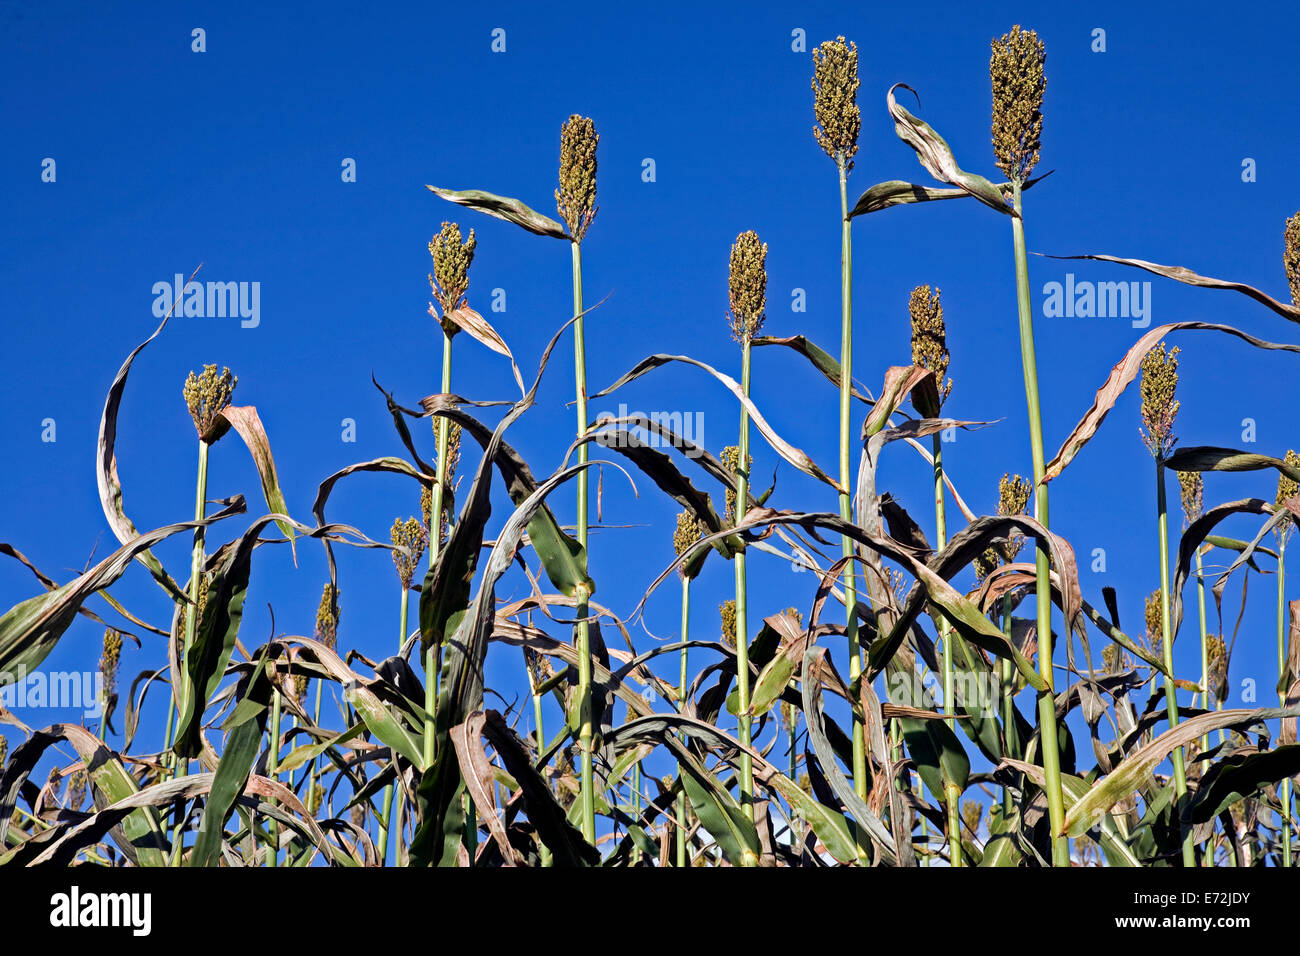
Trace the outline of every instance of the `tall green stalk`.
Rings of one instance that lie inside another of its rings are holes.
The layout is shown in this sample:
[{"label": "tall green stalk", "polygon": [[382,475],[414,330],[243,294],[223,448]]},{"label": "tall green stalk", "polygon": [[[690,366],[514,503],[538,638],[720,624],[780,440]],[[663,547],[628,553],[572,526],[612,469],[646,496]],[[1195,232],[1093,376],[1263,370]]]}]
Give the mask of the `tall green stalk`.
[{"label": "tall green stalk", "polygon": [[[676,867],[684,867],[688,866],[687,851],[687,831],[688,827],[687,808],[687,798],[683,787],[677,796],[676,805],[677,824],[676,831]],[[690,577],[683,574],[681,597],[681,641],[686,642],[689,638],[690,598]],[[678,692],[679,696],[679,706],[684,707],[688,690],[688,649],[683,647],[680,656],[680,666]]]},{"label": "tall green stalk", "polygon": [[[1277,585],[1277,655],[1280,682],[1287,672],[1286,615],[1285,588],[1285,555],[1288,531],[1284,530],[1279,537]],[[1281,829],[1283,853],[1283,867],[1292,867],[1292,846],[1291,833],[1292,817],[1291,806],[1292,798],[1290,777],[1282,779],[1279,791],[1281,802]],[[1287,688],[1283,686],[1279,691],[1279,705],[1285,708],[1287,701]]]},{"label": "tall green stalk", "polygon": [[[963,867],[962,823],[960,809],[960,791],[954,783],[945,780],[944,786],[951,864],[955,867]],[[934,434],[932,438],[937,548],[941,550],[946,544],[946,523],[941,434]],[[939,628],[942,645],[942,675],[944,694],[943,709],[944,715],[955,715],[955,674],[952,651],[953,634],[946,618],[941,618]]]},{"label": "tall green stalk", "polygon": [[[433,568],[441,547],[441,524],[446,483],[450,480],[447,471],[447,463],[450,422],[446,417],[439,416],[437,426],[437,448],[436,481],[431,493],[431,505],[429,523],[429,567]],[[425,684],[424,706],[426,714],[423,730],[423,756],[426,766],[432,766],[435,755],[435,718],[439,688],[439,653],[435,642],[431,642],[424,656]],[[442,353],[441,392],[446,395],[451,389],[452,337],[444,327],[442,331],[443,346]]]},{"label": "tall green stalk", "polygon": [[[280,692],[277,688],[273,693],[268,760],[268,777],[275,781],[278,776],[278,769],[280,733],[282,714],[282,704]],[[269,843],[267,865],[273,868],[278,866],[279,840],[279,826],[277,821],[271,818],[268,822]]]},{"label": "tall green stalk", "polygon": [[[851,225],[847,195],[847,171],[845,159],[840,158],[838,165],[842,220],[841,225],[841,362],[839,417],[839,516],[846,521],[853,521],[851,497],[851,459],[853,440],[851,416],[852,386],[852,268]],[[855,683],[860,680],[863,666],[856,610],[857,599],[855,566],[851,559],[845,566],[844,583],[850,682]],[[867,799],[867,778],[865,728],[855,710],[852,726],[852,762],[854,790],[861,799]],[[854,557],[855,549],[852,539],[846,535],[841,540],[843,557]]]},{"label": "tall green stalk", "polygon": [[[1035,600],[1037,615],[1038,669],[1048,688],[1038,694],[1039,734],[1052,839],[1053,866],[1070,866],[1068,839],[1062,833],[1064,826],[1064,806],[1061,779],[1059,740],[1055,708],[1051,616],[1051,591],[1049,558],[1042,547],[1036,549],[1036,583]],[[1012,218],[1013,240],[1016,270],[1018,311],[1023,373],[1026,389],[1035,495],[1035,520],[1045,528],[1049,527],[1048,487],[1044,481],[1045,465],[1028,270],[1022,210],[1022,192],[1019,182],[1013,182],[1013,202],[1016,216]]]},{"label": "tall green stalk", "polygon": [[[750,702],[750,679],[748,655],[747,600],[747,555],[745,550],[739,550],[734,559],[736,635],[736,657],[738,704],[738,739],[747,749],[751,743],[751,719],[748,713]],[[740,523],[747,508],[748,495],[749,449],[749,418],[747,409],[742,404],[739,435],[735,519]],[[747,750],[740,754],[740,786],[741,802],[752,814],[754,810],[752,761]],[[743,394],[748,398],[750,385],[750,336],[746,335],[742,339],[742,367],[741,386]]]},{"label": "tall green stalk", "polygon": [[[1163,639],[1162,644],[1163,663],[1167,672],[1164,679],[1167,713],[1170,729],[1179,725],[1179,716],[1173,672],[1172,648],[1173,638],[1170,607],[1168,557],[1168,523],[1163,460],[1157,458],[1156,467],[1160,573],[1160,592]],[[1178,747],[1172,754],[1175,790],[1180,806],[1184,803],[1187,791],[1184,748]],[[1182,850],[1183,866],[1195,867],[1195,856],[1191,832],[1184,834]]]},{"label": "tall green stalk", "polygon": [[[577,621],[578,693],[579,707],[580,790],[582,833],[589,843],[595,843],[595,794],[593,767],[592,669],[588,615],[588,595],[584,586],[579,584],[576,595],[575,614]],[[571,244],[574,324],[574,354],[575,388],[579,437],[586,433],[588,423],[581,251],[580,243],[574,240]],[[588,543],[588,471],[584,468],[577,474],[577,541],[585,553]],[[588,445],[584,442],[578,447],[578,459],[580,466],[588,463]]]}]

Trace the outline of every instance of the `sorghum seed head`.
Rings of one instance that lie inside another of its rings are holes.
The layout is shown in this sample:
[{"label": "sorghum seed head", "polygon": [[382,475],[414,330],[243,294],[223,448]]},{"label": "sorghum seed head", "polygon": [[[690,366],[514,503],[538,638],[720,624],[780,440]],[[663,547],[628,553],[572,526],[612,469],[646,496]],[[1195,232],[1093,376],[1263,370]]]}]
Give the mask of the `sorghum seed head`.
[{"label": "sorghum seed head", "polygon": [[218,375],[216,365],[205,365],[202,373],[196,376],[194,372],[190,371],[183,388],[183,396],[199,436],[206,441],[215,440],[217,420],[220,412],[230,404],[238,380],[227,367]]},{"label": "sorghum seed head", "polygon": [[1290,289],[1293,306],[1300,307],[1300,211],[1287,220],[1284,233],[1284,265]]},{"label": "sorghum seed head", "polygon": [[1224,702],[1227,696],[1227,669],[1228,665],[1226,649],[1226,645],[1221,635],[1210,635],[1207,640],[1207,651],[1210,691],[1213,695],[1215,700],[1220,703]]},{"label": "sorghum seed head", "polygon": [[[721,464],[734,476],[738,477],[740,473],[740,451],[738,446],[726,446],[720,456]],[[736,508],[736,491],[728,487],[725,493],[725,520],[727,524],[733,524],[737,521]],[[752,455],[746,457],[745,473],[747,474],[752,463]]]},{"label": "sorghum seed head", "polygon": [[426,529],[430,527],[432,515],[432,486],[426,483],[421,483],[421,512],[423,523]]},{"label": "sorghum seed head", "polygon": [[525,661],[532,679],[534,688],[538,687],[554,674],[547,656],[540,653],[526,646],[524,650]]},{"label": "sorghum seed head", "polygon": [[1024,30],[1017,24],[1011,32],[992,42],[990,65],[993,98],[992,117],[992,139],[997,165],[1012,182],[1022,183],[1028,179],[1039,158],[1042,124],[1042,109],[1045,87],[1045,46],[1034,30]]},{"label": "sorghum seed head", "polygon": [[1200,518],[1203,513],[1203,475],[1199,472],[1178,472],[1181,502],[1184,514],[1184,527],[1188,526]]},{"label": "sorghum seed head", "polygon": [[330,583],[326,583],[323,588],[316,618],[315,635],[316,639],[332,650],[336,650],[337,640],[337,630],[339,611],[338,601],[339,593],[337,587]]},{"label": "sorghum seed head", "polygon": [[108,628],[103,635],[102,652],[99,666],[103,679],[103,695],[105,702],[116,693],[116,683],[122,646],[122,637],[120,632],[112,628]]},{"label": "sorghum seed head", "polygon": [[950,378],[945,386],[943,379],[949,364],[949,352],[946,346],[946,332],[940,290],[936,287],[932,293],[929,284],[913,288],[909,301],[909,309],[911,320],[911,340],[913,363],[934,372],[941,405],[950,394],[952,383]]},{"label": "sorghum seed head", "polygon": [[751,339],[761,328],[765,319],[765,297],[767,278],[765,267],[767,245],[760,242],[758,235],[752,231],[747,231],[737,236],[730,253],[729,290],[730,315],[729,320],[733,335],[739,343]]},{"label": "sorghum seed head", "polygon": [[1144,617],[1146,629],[1146,640],[1151,649],[1157,653],[1161,651],[1162,638],[1163,634],[1162,619],[1161,592],[1157,589],[1150,593],[1145,600],[1144,609]]},{"label": "sorghum seed head", "polygon": [[70,775],[65,806],[70,810],[78,810],[84,801],[86,796],[88,780],[85,770],[79,770]]},{"label": "sorghum seed head", "polygon": [[794,705],[787,701],[782,700],[781,705],[782,723],[785,728],[792,730],[797,727],[798,715],[798,710]]},{"label": "sorghum seed head", "polygon": [[559,175],[559,187],[555,192],[558,213],[568,226],[573,241],[580,243],[599,208],[595,205],[598,137],[592,119],[574,114],[568,119],[562,129]]},{"label": "sorghum seed head", "polygon": [[[1284,502],[1288,499],[1295,496],[1300,487],[1297,481],[1284,473],[1279,473],[1275,506],[1281,508]],[[1288,450],[1284,459],[1286,465],[1293,469],[1300,469],[1300,456],[1293,450]]]},{"label": "sorghum seed head", "polygon": [[728,599],[719,605],[721,624],[722,638],[725,645],[735,648],[737,642],[736,619],[736,603],[734,599]]},{"label": "sorghum seed head", "polygon": [[685,510],[677,514],[676,525],[673,540],[675,555],[679,558],[684,554],[704,535],[704,526],[692,511]]},{"label": "sorghum seed head", "polygon": [[978,832],[983,816],[983,807],[977,800],[968,800],[961,803],[961,815],[966,828],[973,833]]},{"label": "sorghum seed head", "polygon": [[310,816],[315,817],[323,804],[325,793],[323,786],[318,783],[313,783],[310,787],[307,795],[306,808]]},{"label": "sorghum seed head", "polygon": [[1122,664],[1122,650],[1118,645],[1112,644],[1108,644],[1103,650],[1103,661],[1106,672],[1114,674],[1120,671]]},{"label": "sorghum seed head", "polygon": [[424,527],[418,519],[411,517],[404,521],[399,518],[395,520],[390,533],[391,542],[394,547],[392,554],[397,573],[404,589],[409,589],[417,567],[426,547],[427,539]]},{"label": "sorghum seed head", "polygon": [[459,307],[467,291],[469,283],[468,272],[472,263],[477,243],[473,228],[469,233],[468,239],[463,242],[459,224],[443,221],[440,233],[429,243],[428,248],[433,261],[433,271],[429,278],[429,283],[442,309],[442,325],[450,335],[459,328],[446,318],[446,314]]},{"label": "sorghum seed head", "polygon": [[[999,482],[999,500],[998,513],[1002,516],[1018,516],[1025,513],[1033,487],[1030,480],[1019,475],[1004,474]],[[1017,532],[1010,535],[1003,547],[1002,555],[1007,563],[1014,562],[1025,542],[1024,535]]]},{"label": "sorghum seed head", "polygon": [[857,152],[861,121],[856,95],[859,85],[856,43],[847,43],[842,35],[834,41],[826,41],[813,51],[814,69],[812,88],[814,92],[815,138],[825,153],[839,164],[843,163],[846,173],[854,168],[852,158]]},{"label": "sorghum seed head", "polygon": [[1148,351],[1141,364],[1141,418],[1146,430],[1139,430],[1144,442],[1153,456],[1160,461],[1170,454],[1176,441],[1172,431],[1180,404],[1175,396],[1178,379],[1177,355],[1180,350],[1177,346],[1166,352],[1163,341]]},{"label": "sorghum seed head", "polygon": [[293,690],[295,699],[300,702],[304,700],[306,695],[310,679],[308,675],[304,674],[294,674]]}]

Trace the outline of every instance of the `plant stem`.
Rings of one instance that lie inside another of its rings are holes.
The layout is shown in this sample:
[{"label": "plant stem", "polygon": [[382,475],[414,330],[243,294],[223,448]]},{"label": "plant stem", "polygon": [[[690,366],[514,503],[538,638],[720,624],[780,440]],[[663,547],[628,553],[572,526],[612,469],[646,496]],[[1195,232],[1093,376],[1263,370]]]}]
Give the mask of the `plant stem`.
[{"label": "plant stem", "polygon": [[[748,715],[750,690],[749,679],[747,611],[747,579],[746,550],[739,550],[734,558],[735,582],[736,664],[738,696],[738,741],[748,749],[751,742],[751,721]],[[747,410],[742,404],[739,437],[735,517],[736,524],[740,524],[748,507],[749,431],[749,418]],[[748,752],[742,752],[740,759],[740,785],[741,805],[754,812],[752,762]],[[746,333],[742,338],[742,393],[748,398],[750,386],[750,336]]]},{"label": "plant stem", "polygon": [[[1017,726],[1015,720],[1014,697],[1014,673],[1011,660],[1002,659],[1001,664],[1001,698],[1004,741],[1009,755],[1019,758]],[[1010,642],[1012,633],[1012,610],[1009,596],[1002,599],[1002,626],[1004,634]],[[1002,802],[1005,813],[1009,816],[1013,807],[1013,799],[1009,788],[1004,787]],[[1013,740],[1017,743],[1013,747]]]},{"label": "plant stem", "polygon": [[[841,519],[853,521],[850,487],[852,372],[852,276],[851,223],[847,198],[847,172],[845,159],[841,156],[837,158],[842,215],[841,272],[842,309],[841,324],[841,368],[839,418],[839,507]],[[846,633],[849,651],[849,671],[851,683],[856,683],[861,677],[862,663],[856,611],[856,570],[851,560],[844,570],[844,584],[846,613]],[[858,796],[865,800],[867,796],[867,777],[865,732],[861,720],[855,713],[852,726],[852,755],[854,788]],[[847,536],[842,536],[842,554],[851,558],[855,552],[853,541]]]},{"label": "plant stem", "polygon": [[[687,867],[687,798],[683,787],[677,796],[676,807],[677,822],[676,833],[676,867]],[[688,641],[690,608],[690,578],[683,575],[681,598],[681,641]],[[683,647],[680,656],[679,693],[679,708],[685,708],[688,685],[688,649]],[[683,776],[679,767],[679,779]]]},{"label": "plant stem", "polygon": [[[1287,644],[1286,629],[1287,607],[1286,589],[1287,577],[1287,533],[1291,528],[1284,528],[1278,540],[1278,681],[1280,685],[1287,670]],[[1283,779],[1279,794],[1282,798],[1282,866],[1291,866],[1291,777]],[[1287,688],[1283,687],[1278,693],[1279,706],[1287,706]]]},{"label": "plant stem", "polygon": [[[1063,835],[1064,813],[1058,733],[1054,696],[1053,649],[1052,645],[1050,565],[1046,550],[1040,547],[1036,551],[1036,584],[1035,599],[1037,618],[1038,668],[1048,688],[1038,695],[1039,730],[1052,841],[1053,866],[1070,866],[1068,839]],[[1022,211],[1021,184],[1013,182],[1013,201],[1016,214],[1012,219],[1020,339],[1030,432],[1032,462],[1035,485],[1035,518],[1046,530],[1049,526],[1048,488],[1044,481],[1045,469],[1041,418],[1027,261]]]},{"label": "plant stem", "polygon": [[[1199,630],[1202,672],[1202,705],[1205,710],[1209,711],[1211,694],[1210,685],[1208,641],[1203,574],[1201,553],[1198,546],[1195,556],[1199,619]],[[1209,749],[1209,738],[1208,733],[1201,737],[1201,750],[1203,754]],[[1207,760],[1203,765],[1203,771],[1208,769],[1209,765]]]},{"label": "plant stem", "polygon": [[[387,865],[389,846],[391,815],[394,798],[394,784],[389,784],[384,791],[380,831],[380,853],[381,865]],[[399,615],[399,650],[405,643],[408,624],[408,599],[407,588],[404,581],[401,585],[401,597]]]},{"label": "plant stem", "polygon": [[[532,669],[525,660],[525,669],[530,688],[533,705],[535,729],[535,736],[539,761],[545,747],[542,698],[538,690],[538,684],[534,678]],[[543,843],[539,842],[539,850],[540,860],[543,867],[548,867],[552,865],[553,859],[552,851]],[[541,765],[537,767],[541,771]]]},{"label": "plant stem", "polygon": [[[581,583],[576,590],[575,613],[577,624],[578,689],[579,709],[580,789],[582,832],[587,842],[595,844],[595,793],[593,777],[593,751],[592,675],[588,617],[588,593]],[[574,322],[574,353],[575,387],[579,438],[585,434],[588,426],[582,279],[580,243],[571,242]],[[588,541],[588,487],[587,472],[585,468],[577,474],[577,530],[578,542],[585,553]],[[588,462],[588,445],[584,442],[578,446],[578,459],[580,466]]]},{"label": "plant stem", "polygon": [[[432,491],[428,550],[430,569],[434,566],[441,547],[441,523],[444,506],[444,489],[449,479],[447,464],[450,424],[448,418],[440,416],[438,420],[437,445],[436,483]],[[424,655],[426,717],[423,730],[423,755],[426,766],[432,767],[435,755],[435,718],[439,685],[438,648],[431,642]],[[443,347],[441,382],[441,392],[446,395],[451,390],[452,338],[442,329]]]},{"label": "plant stem", "polygon": [[[268,761],[268,777],[273,780],[277,779],[278,758],[281,718],[281,696],[278,690],[274,690],[273,694]],[[268,832],[270,836],[267,865],[273,868],[278,866],[279,836],[278,822],[273,819],[268,822]]]},{"label": "plant stem", "polygon": [[[963,851],[960,809],[960,791],[955,784],[945,781],[944,787],[951,866],[963,867]],[[937,548],[941,550],[946,544],[946,523],[941,434],[937,433],[932,436],[933,466]],[[945,715],[955,715],[955,677],[952,650],[953,635],[948,620],[942,616],[938,625],[943,648],[942,666],[943,694],[943,710]]]},{"label": "plant stem", "polygon": [[[1160,590],[1162,625],[1162,656],[1166,671],[1165,684],[1166,707],[1170,729],[1178,725],[1179,719],[1176,689],[1173,677],[1172,646],[1173,638],[1170,607],[1168,561],[1168,525],[1163,461],[1157,458],[1156,467],[1160,573]],[[1187,793],[1187,788],[1183,747],[1178,747],[1172,754],[1175,788],[1180,810]],[[1184,834],[1182,850],[1183,866],[1195,867],[1195,854],[1190,830]]]}]

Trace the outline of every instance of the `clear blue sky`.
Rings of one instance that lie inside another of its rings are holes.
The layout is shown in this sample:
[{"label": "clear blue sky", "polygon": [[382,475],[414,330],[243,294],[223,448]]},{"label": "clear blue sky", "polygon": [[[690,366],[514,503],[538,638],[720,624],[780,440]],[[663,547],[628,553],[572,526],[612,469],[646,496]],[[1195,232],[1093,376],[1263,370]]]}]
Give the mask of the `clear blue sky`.
[{"label": "clear blue sky", "polygon": [[[114,547],[96,496],[93,449],[105,393],[123,357],[154,328],[152,285],[205,263],[201,279],[261,282],[261,322],[252,330],[231,319],[178,319],[137,361],[121,413],[118,450],[127,511],[141,530],[184,519],[192,512],[195,439],[180,393],[187,371],[215,361],[239,374],[236,403],[257,405],[270,436],[292,513],[306,522],[319,480],[348,463],[402,452],[371,374],[408,406],[438,389],[439,348],[427,310],[428,241],[445,218],[476,228],[479,242],[468,298],[500,329],[529,377],[545,342],[570,311],[566,246],[446,204],[425,191],[425,183],[511,194],[552,216],[559,126],[571,112],[594,116],[600,135],[599,214],[583,248],[588,302],[610,297],[588,320],[589,383],[598,389],[652,351],[685,352],[734,373],[739,356],[725,323],[728,244],[751,227],[770,245],[768,333],[804,333],[834,352],[839,334],[838,197],[834,167],[812,140],[811,54],[791,51],[793,29],[806,30],[808,47],[841,33],[859,43],[863,126],[851,195],[882,179],[930,180],[894,133],[883,102],[890,83],[908,82],[922,98],[906,104],[944,134],[965,168],[995,176],[989,142],[989,40],[1019,22],[1039,30],[1049,50],[1041,171],[1057,171],[1026,198],[1029,249],[1049,253],[1105,252],[1188,266],[1287,296],[1280,258],[1283,220],[1299,208],[1294,7],[1264,3],[1242,18],[1170,4],[940,6],[747,4],[711,12],[699,4],[407,5],[392,9],[322,2],[294,12],[256,6],[136,4],[118,9],[56,2],[3,5],[0,294],[6,375],[0,378],[0,535],[61,581]],[[942,287],[955,383],[948,414],[999,423],[945,447],[946,466],[972,508],[993,511],[999,475],[1029,469],[1008,220],[965,201],[889,211],[855,222],[855,372],[874,391],[888,366],[909,362],[907,292],[922,282]],[[1140,632],[1142,598],[1157,582],[1152,463],[1139,440],[1136,388],[1053,489],[1053,525],[1079,552],[1085,597],[1100,606],[1103,585],[1118,588],[1126,630]],[[1300,341],[1300,330],[1238,295],[1193,290],[1114,266],[1031,261],[1047,446],[1054,451],[1138,333],[1125,319],[1044,319],[1041,288],[1048,281],[1153,279],[1152,320],[1220,320],[1276,341]],[[1254,450],[1279,456],[1300,442],[1291,416],[1296,358],[1196,332],[1182,335],[1181,443],[1242,446],[1242,419],[1257,422]],[[670,558],[674,505],[642,477],[637,500],[616,470],[605,470],[604,520],[636,527],[594,533],[591,552],[600,601],[625,614]],[[836,391],[791,353],[759,351],[752,394],[776,429],[834,471]],[[302,546],[296,570],[286,548],[259,551],[241,639],[253,647],[268,637],[270,603],[279,633],[309,633],[326,568],[320,547]],[[339,551],[343,645],[378,657],[396,645],[396,580],[385,553]],[[727,393],[696,369],[669,368],[592,407],[702,412],[711,449],[734,442],[737,412]],[[558,466],[572,428],[570,350],[561,348],[534,409],[508,435],[541,475]],[[340,484],[328,514],[383,540],[394,517],[419,513],[413,483],[363,475]],[[1261,705],[1274,701],[1273,578],[1255,579],[1233,666],[1233,705],[1244,677],[1257,679]],[[516,394],[506,362],[463,337],[457,338],[453,390],[483,400]],[[750,562],[755,617],[811,602],[812,580],[761,556]],[[880,481],[930,530],[926,465],[903,446],[887,452]],[[755,437],[756,475],[779,473],[775,506],[833,511],[833,495],[779,462]],[[233,435],[213,451],[210,496],[244,493],[259,512],[256,473]],[[716,604],[730,593],[731,571],[713,558],[697,590],[696,636],[716,635]],[[171,605],[139,568],[113,590],[135,612],[165,627]],[[101,630],[79,620],[45,666],[94,669]],[[1206,503],[1275,494],[1272,472],[1208,477]],[[677,589],[670,582],[651,603],[644,623],[660,638],[677,633]],[[519,657],[493,649],[487,681],[509,697],[521,687]],[[36,593],[26,569],[0,562],[0,607]],[[145,650],[125,649],[121,683],[164,659],[161,639],[146,637]],[[1181,674],[1199,673],[1193,618],[1175,649]],[[175,576],[186,574],[185,536],[158,549]],[[792,289],[807,290],[807,313],[790,312]],[[1106,573],[1089,570],[1092,549],[1106,549]],[[506,53],[491,53],[491,31],[506,30]],[[206,30],[206,53],[190,51],[194,27]],[[342,419],[356,420],[356,443],[341,442]],[[356,159],[357,182],[341,182],[343,159]],[[495,288],[506,290],[506,313],[488,309]],[[44,158],[57,161],[57,182],[41,182]],[[1090,50],[1095,27],[1106,29],[1106,53]],[[57,442],[41,442],[44,418],[56,420]],[[1257,182],[1242,183],[1244,158],[1256,160]],[[1222,530],[1250,538],[1255,525],[1245,520]],[[523,596],[526,584],[512,577],[501,596]],[[555,499],[563,520],[572,520],[570,493]],[[1239,591],[1234,584],[1224,613],[1230,630]],[[642,182],[643,159],[655,160],[656,182]]]}]

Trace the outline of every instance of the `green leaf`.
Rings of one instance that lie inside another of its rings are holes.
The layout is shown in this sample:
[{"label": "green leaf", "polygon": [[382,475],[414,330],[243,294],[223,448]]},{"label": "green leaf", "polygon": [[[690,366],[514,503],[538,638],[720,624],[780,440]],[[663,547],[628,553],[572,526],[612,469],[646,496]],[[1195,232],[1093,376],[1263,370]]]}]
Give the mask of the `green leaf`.
[{"label": "green leaf", "polygon": [[1300,774],[1300,744],[1293,743],[1279,746],[1274,749],[1251,753],[1233,753],[1215,762],[1203,776],[1187,811],[1186,820],[1192,824],[1200,824],[1213,819],[1241,800],[1254,795],[1267,786]]}]

